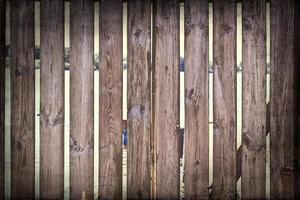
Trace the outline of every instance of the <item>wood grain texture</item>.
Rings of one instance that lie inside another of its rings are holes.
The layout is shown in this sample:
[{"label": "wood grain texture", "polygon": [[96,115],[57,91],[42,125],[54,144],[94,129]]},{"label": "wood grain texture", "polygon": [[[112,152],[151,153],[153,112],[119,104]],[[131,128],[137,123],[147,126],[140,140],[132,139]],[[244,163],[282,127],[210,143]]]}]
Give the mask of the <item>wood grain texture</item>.
[{"label": "wood grain texture", "polygon": [[4,127],[5,129],[5,120],[4,122],[5,116],[5,12],[5,0],[0,0],[0,199],[4,199],[4,179],[5,159],[4,151],[5,145],[4,147],[5,132]]},{"label": "wood grain texture", "polygon": [[243,94],[242,99],[243,97],[242,143],[242,164],[241,187],[242,199],[264,199],[266,192],[266,4],[265,0],[244,0],[243,3],[242,21],[243,27],[243,49],[242,53],[243,63]]},{"label": "wood grain texture", "polygon": [[71,99],[70,106],[70,199],[80,199],[85,196],[88,199],[94,199],[94,56],[94,0],[71,0],[70,3],[70,101]]},{"label": "wood grain texture", "polygon": [[41,96],[40,127],[40,196],[43,199],[60,199],[64,197],[64,0],[46,0],[41,2],[41,38],[41,75],[40,92]]},{"label": "wood grain texture", "polygon": [[11,163],[11,198],[14,199],[22,198],[29,199],[33,199],[34,195],[35,159],[34,153],[35,141],[35,84],[34,61],[34,0],[12,0],[11,3],[11,96]]},{"label": "wood grain texture", "polygon": [[184,178],[185,188],[185,199],[208,199],[209,175],[209,142],[208,119],[208,0],[187,0],[184,5],[185,7],[185,63],[185,174]]},{"label": "wood grain texture", "polygon": [[299,105],[300,99],[300,2],[295,0],[294,5],[294,12],[295,16],[294,21],[294,96],[295,94],[294,101],[294,121],[295,135],[294,144],[295,168],[294,193],[295,199],[300,199],[300,103]]},{"label": "wood grain texture", "polygon": [[213,46],[214,56],[213,60],[214,64],[214,81],[213,85],[214,89],[214,99],[213,103],[214,109],[213,152],[213,178],[212,197],[215,199],[234,199],[236,194],[236,2],[233,0],[216,1],[214,3],[213,18],[214,22],[213,31]]},{"label": "wood grain texture", "polygon": [[294,31],[294,0],[288,0],[284,1],[278,0],[271,0],[271,61],[270,65],[271,71],[271,85],[270,112],[271,116],[270,131],[271,144],[270,142],[271,158],[271,198],[278,199],[292,199],[294,196],[294,146],[293,148],[294,140],[294,57],[293,53]]},{"label": "wood grain texture", "polygon": [[151,199],[151,156],[150,152],[151,104],[151,72],[151,45],[150,41],[151,33],[151,7],[150,0],[129,0],[128,4],[128,82],[128,145],[127,156],[128,154],[127,167],[128,172],[127,179],[127,199]]},{"label": "wood grain texture", "polygon": [[99,130],[100,130],[99,141],[100,150],[99,155],[99,169],[99,199],[122,199],[122,4],[122,0],[103,0],[100,4],[100,64],[99,68],[100,74],[100,97]]},{"label": "wood grain texture", "polygon": [[154,97],[153,101],[154,111],[153,115],[154,119],[153,129],[156,140],[156,194],[157,199],[179,199],[179,0],[156,0],[153,5],[153,48],[154,64],[153,79],[154,83],[153,88]]}]

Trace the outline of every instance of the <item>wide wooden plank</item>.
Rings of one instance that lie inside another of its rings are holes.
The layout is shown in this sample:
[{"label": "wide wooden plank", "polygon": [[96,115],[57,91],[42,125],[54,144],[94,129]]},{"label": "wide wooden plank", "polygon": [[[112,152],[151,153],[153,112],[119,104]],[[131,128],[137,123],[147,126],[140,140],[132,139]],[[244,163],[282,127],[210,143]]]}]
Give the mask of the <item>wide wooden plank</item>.
[{"label": "wide wooden plank", "polygon": [[128,3],[128,80],[128,144],[127,156],[128,154],[127,167],[128,172],[127,179],[127,199],[151,199],[151,164],[150,143],[151,113],[151,72],[151,45],[150,41],[151,33],[151,7],[150,0],[129,0]]},{"label": "wide wooden plank", "polygon": [[94,0],[71,0],[70,3],[70,101],[71,99],[70,106],[70,199],[79,199],[83,197],[90,199],[94,199],[94,61],[93,57],[94,53]]},{"label": "wide wooden plank", "polygon": [[0,199],[4,199],[4,163],[5,165],[4,158],[4,140],[5,134],[4,130],[5,124],[4,120],[5,118],[5,66],[5,12],[5,0],[0,0]]},{"label": "wide wooden plank", "polygon": [[212,198],[230,199],[234,199],[236,194],[236,0],[227,0],[221,1],[215,0],[214,3],[213,19],[214,23],[213,43],[214,55],[213,61],[214,65],[214,81],[213,85],[214,89],[214,99],[213,103],[214,109],[213,152],[213,177]]},{"label": "wide wooden plank", "polygon": [[278,199],[291,199],[294,195],[294,142],[294,57],[293,53],[294,31],[294,0],[288,0],[284,1],[278,0],[271,0],[271,59],[270,63],[271,73],[271,90],[270,107],[271,121],[270,126],[271,148],[271,198]]},{"label": "wide wooden plank", "polygon": [[153,114],[154,120],[153,129],[156,140],[156,194],[158,199],[179,199],[179,0],[156,0],[153,5],[153,48],[154,64],[153,79],[154,83],[153,88],[154,97],[153,102]]},{"label": "wide wooden plank", "polygon": [[185,63],[185,175],[184,179],[185,187],[185,199],[208,199],[209,175],[209,153],[208,155],[209,145],[208,118],[208,0],[187,0],[184,5],[185,7]]},{"label": "wide wooden plank", "polygon": [[99,160],[99,195],[100,199],[122,199],[122,0],[104,0],[100,2],[100,64],[99,68],[100,74],[100,97],[99,130],[99,147],[100,145]]},{"label": "wide wooden plank", "polygon": [[295,0],[294,5],[294,12],[295,16],[294,21],[294,79],[295,77],[294,83],[295,87],[294,88],[294,106],[295,104],[294,111],[294,117],[295,115],[294,121],[295,133],[294,148],[295,172],[294,189],[295,199],[300,199],[300,103],[299,105],[300,99],[300,2]]},{"label": "wide wooden plank", "polygon": [[11,163],[11,198],[15,199],[20,198],[34,199],[34,194],[35,160],[34,156],[35,138],[35,85],[34,60],[34,0],[12,0],[11,3],[11,96]]},{"label": "wide wooden plank", "polygon": [[243,30],[243,55],[242,53],[243,61],[243,110],[242,143],[242,162],[241,189],[242,198],[247,199],[264,199],[266,192],[266,102],[266,40],[266,4],[265,0],[243,0]]},{"label": "wide wooden plank", "polygon": [[46,0],[41,2],[41,52],[40,56],[41,62],[41,83],[40,92],[41,96],[40,127],[40,196],[43,199],[60,199],[64,197],[64,0]]}]

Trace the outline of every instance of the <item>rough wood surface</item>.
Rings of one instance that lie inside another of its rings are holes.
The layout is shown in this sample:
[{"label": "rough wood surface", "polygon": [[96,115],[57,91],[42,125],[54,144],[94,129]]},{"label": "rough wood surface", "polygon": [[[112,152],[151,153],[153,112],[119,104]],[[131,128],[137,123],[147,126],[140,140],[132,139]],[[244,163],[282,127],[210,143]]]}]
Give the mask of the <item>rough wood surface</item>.
[{"label": "rough wood surface", "polygon": [[100,74],[100,108],[99,120],[100,118],[99,128],[100,132],[99,139],[100,152],[99,159],[99,195],[100,199],[122,199],[122,4],[122,0],[103,0],[100,4],[100,64],[99,68]]},{"label": "rough wood surface", "polygon": [[34,181],[35,173],[34,155],[35,139],[35,84],[34,61],[34,0],[12,0],[11,3],[11,95],[11,152],[11,198],[15,199],[22,198],[33,199],[35,187]]},{"label": "rough wood surface", "polygon": [[128,148],[127,153],[128,157],[127,176],[127,199],[151,199],[151,169],[150,138],[151,116],[151,72],[151,48],[150,44],[151,30],[151,7],[150,0],[129,0],[128,4],[128,82]]},{"label": "rough wood surface", "polygon": [[294,21],[294,71],[294,79],[295,77],[294,84],[295,84],[294,91],[294,106],[295,104],[294,113],[294,117],[295,115],[294,121],[295,133],[294,148],[295,172],[294,189],[295,199],[300,199],[300,103],[299,105],[300,99],[300,2],[295,0],[294,5],[294,12],[295,16]]},{"label": "rough wood surface", "polygon": [[208,199],[209,175],[209,142],[208,119],[208,0],[187,0],[184,5],[185,5],[185,71],[185,174],[184,178],[185,188],[185,199]]},{"label": "rough wood surface", "polygon": [[243,85],[243,110],[242,143],[242,162],[241,189],[242,199],[264,199],[266,192],[266,85],[266,4],[265,0],[244,0],[242,17],[243,21],[243,56]]},{"label": "rough wood surface", "polygon": [[5,12],[5,0],[0,0],[0,199],[4,199],[4,175],[5,161],[4,151],[5,145],[4,147],[5,131],[4,133],[5,123],[4,121],[5,117]]},{"label": "rough wood surface", "polygon": [[271,198],[276,199],[292,199],[294,194],[294,145],[294,68],[293,44],[294,30],[294,0],[288,0],[284,1],[278,0],[271,0],[271,61],[270,65],[271,71],[271,90],[270,109],[271,119],[270,128],[271,148]]},{"label": "rough wood surface", "polygon": [[153,7],[153,58],[154,64],[153,79],[154,83],[153,87],[154,97],[153,102],[154,132],[156,140],[156,191],[157,199],[179,199],[179,0],[159,0],[154,2]]},{"label": "rough wood surface", "polygon": [[64,197],[64,115],[64,2],[61,0],[46,0],[41,2],[41,75],[40,92],[41,96],[40,115],[40,197],[43,199],[60,199]]},{"label": "rough wood surface", "polygon": [[94,0],[71,0],[70,3],[70,101],[71,99],[70,106],[70,199],[80,199],[83,197],[90,199],[94,199],[94,64],[93,60],[94,48]]},{"label": "rough wood surface", "polygon": [[214,89],[214,103],[213,101],[214,111],[213,150],[213,179],[212,196],[213,198],[228,199],[234,199],[236,194],[236,2],[233,0],[216,1],[214,3],[213,19],[214,21],[213,33],[214,65],[214,81],[213,85]]}]

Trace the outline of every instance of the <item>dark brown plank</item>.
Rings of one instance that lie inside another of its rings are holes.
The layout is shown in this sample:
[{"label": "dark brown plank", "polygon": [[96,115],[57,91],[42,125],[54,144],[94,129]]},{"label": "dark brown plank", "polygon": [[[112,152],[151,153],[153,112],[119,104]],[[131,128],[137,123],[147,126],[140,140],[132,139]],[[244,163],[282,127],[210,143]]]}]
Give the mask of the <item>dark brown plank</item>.
[{"label": "dark brown plank", "polygon": [[216,1],[214,3],[213,19],[214,21],[213,33],[214,65],[214,103],[213,101],[214,111],[213,160],[213,189],[212,194],[213,198],[228,199],[234,199],[236,194],[236,4],[235,0]]},{"label": "dark brown plank", "polygon": [[100,4],[100,65],[99,69],[100,73],[100,112],[99,117],[100,121],[99,126],[100,133],[99,138],[99,144],[100,148],[99,157],[100,157],[99,166],[100,170],[99,175],[99,195],[100,199],[122,199],[122,114],[122,0],[103,0]]},{"label": "dark brown plank", "polygon": [[156,194],[158,199],[179,199],[179,0],[156,0],[153,5],[153,48],[154,64],[153,79],[154,83],[153,88],[154,97],[153,101],[154,119],[153,129],[156,140]]},{"label": "dark brown plank", "polygon": [[266,0],[243,0],[243,29],[243,34],[243,84],[243,110],[242,143],[242,158],[241,193],[243,199],[264,199],[266,192],[266,85]]},{"label": "dark brown plank", "polygon": [[284,1],[278,0],[271,0],[271,60],[270,64],[271,72],[271,86],[270,113],[271,117],[270,128],[271,148],[271,198],[276,199],[291,199],[294,195],[294,146],[293,148],[294,140],[294,65],[293,46],[294,38],[294,0],[288,0]]},{"label": "dark brown plank", "polygon": [[83,197],[90,199],[94,199],[94,64],[93,60],[94,48],[94,0],[71,0],[70,3],[70,100],[71,98],[70,107],[70,199],[79,199]]},{"label": "dark brown plank", "polygon": [[208,119],[208,0],[187,0],[185,3],[185,55],[185,98],[185,174],[184,178],[185,188],[185,199],[208,199],[209,173],[209,142]]},{"label": "dark brown plank", "polygon": [[0,0],[0,199],[4,199],[4,171],[5,165],[4,144],[5,134],[4,130],[5,126],[5,120],[4,122],[5,116],[5,12],[5,0]]},{"label": "dark brown plank", "polygon": [[[238,149],[236,153],[236,181],[239,181],[237,180],[241,177],[242,169],[242,150],[243,146],[241,145]],[[266,132],[265,130],[266,136],[267,136],[270,130],[270,114],[269,116],[270,110],[270,106],[268,102],[266,105]]]},{"label": "dark brown plank", "polygon": [[294,90],[294,106],[295,104],[294,111],[294,117],[295,115],[294,122],[295,132],[294,149],[295,170],[294,191],[295,195],[295,199],[300,199],[300,103],[299,105],[300,99],[300,2],[295,0],[294,5],[294,12],[295,16],[294,23],[294,80],[295,87]]},{"label": "dark brown plank", "polygon": [[151,7],[150,0],[129,0],[128,5],[128,86],[128,148],[127,152],[128,158],[127,162],[128,164],[127,168],[128,172],[127,179],[127,199],[151,199],[151,165],[150,142],[151,114],[151,78],[150,74],[151,66],[151,45],[150,41],[151,33]]},{"label": "dark brown plank", "polygon": [[64,196],[64,4],[63,0],[46,0],[41,2],[41,80],[40,93],[41,91],[40,134],[40,197],[43,199],[62,199]]},{"label": "dark brown plank", "polygon": [[11,3],[11,95],[11,152],[11,198],[15,199],[20,198],[34,198],[34,186],[35,169],[34,165],[35,127],[35,84],[34,61],[34,0],[12,0]]}]

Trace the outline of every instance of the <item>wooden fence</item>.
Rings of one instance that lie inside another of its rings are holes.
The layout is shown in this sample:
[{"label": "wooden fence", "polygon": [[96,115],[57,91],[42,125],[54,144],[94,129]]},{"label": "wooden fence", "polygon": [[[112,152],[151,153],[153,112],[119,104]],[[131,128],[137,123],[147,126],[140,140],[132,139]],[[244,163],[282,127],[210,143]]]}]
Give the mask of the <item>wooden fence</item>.
[{"label": "wooden fence", "polygon": [[[213,0],[213,107],[214,111],[213,140],[213,184],[209,186],[209,133],[208,114],[209,94],[208,59],[209,45],[208,0],[184,0],[185,68],[185,174],[184,179],[186,199],[236,199],[237,180],[241,177],[241,197],[245,199],[266,199],[266,135],[270,130],[271,140],[270,195],[272,199],[299,199],[300,191],[299,168],[300,144],[300,54],[299,2],[291,0],[271,0],[271,68],[270,104],[266,106],[266,0],[246,0],[242,2],[243,54],[243,88],[242,145],[237,150],[236,133],[236,44],[237,21],[235,0]],[[179,0],[128,0],[128,119],[127,123],[128,139],[127,199],[179,199],[179,193]],[[94,152],[99,150],[99,199],[122,199],[122,194],[122,9],[122,0],[100,0],[100,81],[99,102],[94,102],[94,0],[70,0],[70,132],[70,199],[78,199],[84,196],[88,199],[94,198]],[[64,38],[64,0],[41,0],[41,25],[40,150],[40,199],[64,199]],[[35,198],[35,153],[35,84],[34,45],[34,0],[11,0],[11,59],[11,198]],[[0,0],[0,198],[4,198],[4,120],[5,100],[4,96],[5,36],[5,0]],[[99,149],[94,149],[94,104],[99,104]],[[153,38],[151,34],[151,17],[153,22]]]}]

